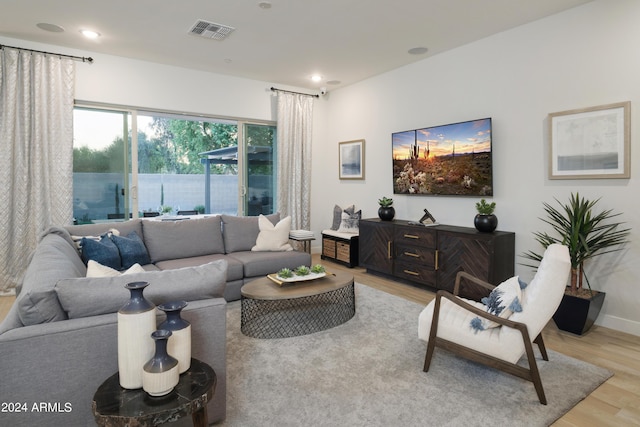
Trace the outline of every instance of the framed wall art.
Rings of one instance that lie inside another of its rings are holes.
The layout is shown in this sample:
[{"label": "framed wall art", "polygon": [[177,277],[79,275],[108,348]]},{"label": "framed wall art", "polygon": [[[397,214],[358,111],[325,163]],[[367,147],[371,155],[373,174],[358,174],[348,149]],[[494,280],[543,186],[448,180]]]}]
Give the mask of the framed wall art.
[{"label": "framed wall art", "polygon": [[364,159],[365,139],[357,140],[341,142],[339,144],[339,179],[364,179]]},{"label": "framed wall art", "polygon": [[630,178],[630,101],[588,108],[552,113],[548,115],[549,133],[549,179],[589,179],[612,178]]}]

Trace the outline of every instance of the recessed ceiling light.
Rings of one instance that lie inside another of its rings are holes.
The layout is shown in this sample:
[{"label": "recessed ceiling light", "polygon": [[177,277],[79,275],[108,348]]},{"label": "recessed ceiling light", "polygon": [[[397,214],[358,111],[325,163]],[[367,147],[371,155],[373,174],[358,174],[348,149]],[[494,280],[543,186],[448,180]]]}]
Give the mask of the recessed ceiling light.
[{"label": "recessed ceiling light", "polygon": [[311,80],[315,82],[319,82],[322,81],[322,77],[323,76],[315,74],[317,75],[311,75]]},{"label": "recessed ceiling light", "polygon": [[36,24],[36,26],[41,29],[45,31],[51,32],[55,32],[59,33],[60,32],[64,32],[64,28],[60,26],[55,24],[45,23],[40,23]]},{"label": "recessed ceiling light", "polygon": [[258,2],[258,6],[263,9],[270,9],[272,6],[273,5],[269,2],[263,1],[259,3]]},{"label": "recessed ceiling light", "polygon": [[97,32],[92,30],[88,30],[84,29],[85,30],[80,30],[80,33],[84,36],[88,38],[93,39],[98,38],[100,35],[101,34]]},{"label": "recessed ceiling light", "polygon": [[419,55],[424,54],[429,50],[425,47],[415,47],[408,50],[408,53],[414,55]]}]

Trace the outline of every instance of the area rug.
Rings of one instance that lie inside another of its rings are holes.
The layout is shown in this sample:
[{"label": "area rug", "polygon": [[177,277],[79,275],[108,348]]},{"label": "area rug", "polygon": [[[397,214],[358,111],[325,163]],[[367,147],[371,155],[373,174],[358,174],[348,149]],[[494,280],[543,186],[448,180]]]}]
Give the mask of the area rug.
[{"label": "area rug", "polygon": [[609,371],[550,350],[548,363],[539,358],[539,367],[548,402],[546,406],[539,403],[532,383],[456,356],[442,349],[436,349],[429,373],[422,372],[426,344],[417,338],[417,319],[423,306],[356,283],[356,315],[346,323],[332,329],[304,336],[280,339],[259,339],[246,337],[240,331],[240,301],[228,303],[227,418],[221,425],[228,426],[458,426],[547,426],[563,415],[612,375]]}]

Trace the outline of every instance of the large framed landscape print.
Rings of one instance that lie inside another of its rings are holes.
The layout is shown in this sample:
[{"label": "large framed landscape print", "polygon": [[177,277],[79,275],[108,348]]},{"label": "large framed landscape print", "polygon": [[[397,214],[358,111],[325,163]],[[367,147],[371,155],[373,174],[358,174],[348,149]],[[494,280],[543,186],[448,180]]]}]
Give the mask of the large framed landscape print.
[{"label": "large framed landscape print", "polygon": [[583,109],[566,111],[549,114],[549,179],[555,179],[630,178],[630,102],[618,103]]},{"label": "large framed landscape print", "polygon": [[394,194],[464,196],[493,196],[492,161],[492,118],[484,118],[457,123],[392,133],[393,177]]}]

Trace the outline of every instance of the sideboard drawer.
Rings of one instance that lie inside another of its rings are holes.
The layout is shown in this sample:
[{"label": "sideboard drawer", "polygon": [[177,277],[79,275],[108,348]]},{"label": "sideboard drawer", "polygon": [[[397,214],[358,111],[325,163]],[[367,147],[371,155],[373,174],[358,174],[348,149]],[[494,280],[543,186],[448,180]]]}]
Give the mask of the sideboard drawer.
[{"label": "sideboard drawer", "polygon": [[435,253],[434,249],[430,248],[399,243],[400,244],[396,244],[396,261],[403,263],[407,263],[423,265],[434,267],[435,265]]},{"label": "sideboard drawer", "polygon": [[416,226],[398,226],[395,230],[394,242],[397,244],[404,244],[417,245],[428,248],[436,248],[436,234],[434,231],[424,227]]},{"label": "sideboard drawer", "polygon": [[425,266],[409,263],[405,263],[397,262],[394,266],[394,275],[401,278],[420,283],[432,286],[434,286],[436,282],[436,272],[432,266]]}]

